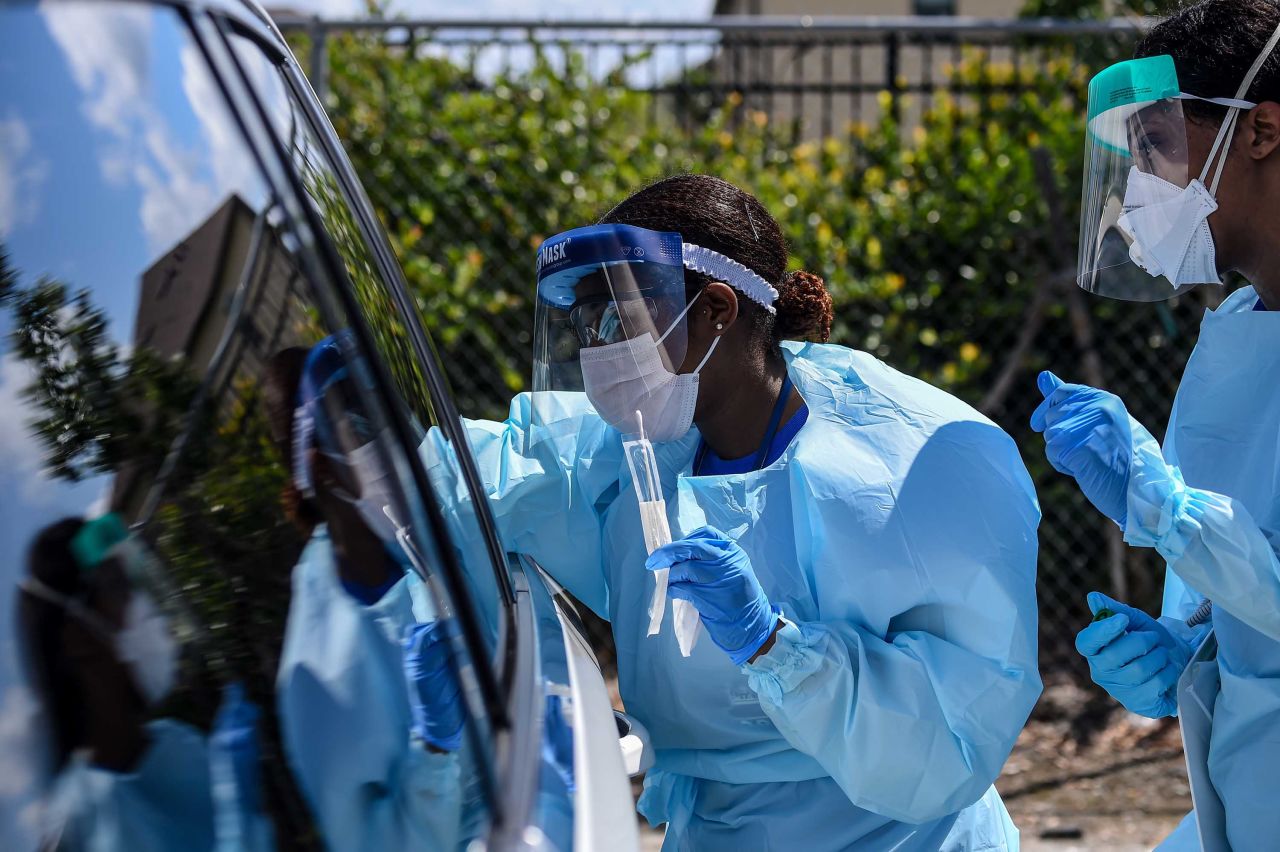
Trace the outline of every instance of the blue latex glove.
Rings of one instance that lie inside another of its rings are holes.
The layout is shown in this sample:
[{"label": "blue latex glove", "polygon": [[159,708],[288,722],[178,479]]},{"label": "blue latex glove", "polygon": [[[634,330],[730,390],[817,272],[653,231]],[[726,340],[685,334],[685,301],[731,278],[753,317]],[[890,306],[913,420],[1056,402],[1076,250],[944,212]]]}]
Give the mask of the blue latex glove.
[{"label": "blue latex glove", "polygon": [[408,625],[403,639],[404,669],[407,681],[413,733],[429,745],[446,752],[457,751],[461,745],[464,720],[462,700],[458,686],[450,666],[448,642],[443,622]]},{"label": "blue latex glove", "polygon": [[1045,434],[1047,459],[1055,469],[1076,479],[1082,491],[1094,506],[1122,527],[1126,521],[1128,488],[1133,441],[1129,415],[1122,401],[1113,394],[1084,385],[1065,383],[1046,370],[1038,378],[1038,387],[1044,398],[1031,417],[1031,429]]},{"label": "blue latex glove", "polygon": [[243,684],[234,681],[224,688],[222,702],[215,718],[209,741],[211,763],[215,768],[215,777],[225,785],[232,783],[234,800],[245,813],[256,814],[261,812],[262,797],[259,770],[261,757],[258,730],[260,710],[246,699]]},{"label": "blue latex glove", "polygon": [[1079,633],[1076,640],[1077,651],[1089,662],[1091,678],[1130,711],[1153,719],[1173,715],[1177,711],[1176,688],[1179,677],[1189,661],[1193,650],[1189,644],[1175,636],[1164,625],[1141,610],[1113,600],[1096,591],[1088,595],[1088,604],[1095,615],[1105,607],[1116,614],[1091,624]]},{"label": "blue latex glove", "polygon": [[[544,735],[542,751],[543,759],[543,774],[551,771],[568,792],[575,791],[573,731],[565,719],[562,708],[563,700],[560,696],[548,695],[545,702]],[[547,785],[544,780],[544,788],[553,789],[554,785]]]},{"label": "blue latex glove", "polygon": [[685,538],[660,547],[649,556],[645,566],[651,571],[669,567],[668,592],[671,597],[691,601],[698,610],[702,621],[713,642],[730,656],[736,666],[746,663],[772,635],[778,623],[779,615],[771,606],[753,571],[747,554],[723,533],[711,527],[701,527]]}]

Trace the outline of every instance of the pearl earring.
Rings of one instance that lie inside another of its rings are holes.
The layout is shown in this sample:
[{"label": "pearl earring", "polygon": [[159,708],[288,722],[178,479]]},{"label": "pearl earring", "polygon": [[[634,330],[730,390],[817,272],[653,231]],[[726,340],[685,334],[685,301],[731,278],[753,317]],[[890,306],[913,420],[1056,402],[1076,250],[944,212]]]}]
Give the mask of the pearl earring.
[{"label": "pearl earring", "polygon": [[715,327],[717,331],[721,331],[724,329],[724,325],[722,322],[718,322]]}]

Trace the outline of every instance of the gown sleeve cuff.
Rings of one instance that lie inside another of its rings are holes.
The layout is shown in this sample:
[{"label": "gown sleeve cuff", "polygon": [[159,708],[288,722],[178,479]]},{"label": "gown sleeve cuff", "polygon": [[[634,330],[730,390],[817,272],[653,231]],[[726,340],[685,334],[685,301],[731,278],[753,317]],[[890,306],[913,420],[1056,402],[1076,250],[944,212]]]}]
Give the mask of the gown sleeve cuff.
[{"label": "gown sleeve cuff", "polygon": [[1174,563],[1181,559],[1190,543],[1201,534],[1204,515],[1214,501],[1215,495],[1186,487],[1177,468],[1170,468],[1171,475],[1167,478],[1134,491],[1129,500],[1129,521],[1125,530],[1125,541],[1132,546],[1155,548],[1168,563]]},{"label": "gown sleeve cuff", "polygon": [[806,630],[785,618],[781,620],[782,627],[776,633],[773,647],[754,662],[744,664],[740,669],[747,675],[749,686],[762,698],[779,705],[784,695],[794,689],[821,667],[825,656],[818,647],[827,639],[820,631]]},{"label": "gown sleeve cuff", "polygon": [[1130,426],[1134,441],[1130,465],[1124,539],[1131,546],[1155,548],[1169,562],[1179,559],[1200,527],[1198,521],[1203,514],[1203,494],[1187,487],[1180,470],[1166,462],[1158,444],[1142,426],[1130,417]]}]

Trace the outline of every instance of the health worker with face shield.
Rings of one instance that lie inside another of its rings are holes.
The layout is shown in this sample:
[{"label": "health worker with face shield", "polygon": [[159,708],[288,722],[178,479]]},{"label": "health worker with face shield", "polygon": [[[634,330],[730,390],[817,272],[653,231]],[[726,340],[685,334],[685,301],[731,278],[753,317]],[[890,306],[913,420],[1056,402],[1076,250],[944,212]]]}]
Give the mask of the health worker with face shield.
[{"label": "health worker with face shield", "polygon": [[31,686],[41,705],[40,722],[47,728],[52,779],[42,805],[41,848],[98,852],[166,852],[170,850],[268,850],[273,847],[269,822],[262,812],[257,729],[259,712],[234,684],[227,688],[210,734],[163,714],[163,706],[178,677],[179,652],[171,625],[152,592],[154,581],[145,545],[128,533],[119,515],[109,514],[90,520],[67,518],[44,528],[29,546],[27,575],[19,582],[18,616],[19,640]]},{"label": "health worker with face shield", "polygon": [[[787,270],[788,252],[779,226],[755,197],[713,176],[681,175],[658,182],[628,198],[595,225],[553,236],[538,251],[534,391],[514,398],[506,422],[468,421],[469,439],[507,548],[528,555],[612,625],[625,708],[648,728],[657,753],[639,808],[652,824],[668,824],[665,849],[1017,849],[1017,833],[992,785],[1041,689],[1036,663],[1036,498],[1012,440],[965,404],[862,353],[798,339],[827,339],[832,319],[831,299],[819,277]],[[432,477],[445,482],[454,463],[444,439],[431,432],[425,450]],[[458,480],[451,512],[464,512],[467,491]],[[671,607],[655,593],[664,583]]]},{"label": "health worker with face shield", "polygon": [[287,757],[329,849],[449,849],[457,847],[462,800],[458,752],[463,743],[463,707],[447,648],[447,621],[438,620],[425,585],[412,568],[396,536],[399,498],[378,429],[360,394],[359,356],[344,335],[331,335],[310,348],[283,349],[268,364],[265,398],[272,434],[291,468],[285,499],[294,520],[310,538],[293,572],[292,596],[277,679],[278,710]]},{"label": "health worker with face shield", "polygon": [[1130,546],[1154,548],[1167,563],[1162,617],[1158,619],[1095,592],[1088,597],[1096,618],[1076,639],[1095,680],[1130,710],[1151,717],[1180,716],[1195,809],[1160,849],[1268,849],[1280,835],[1280,812],[1273,797],[1280,779],[1280,566],[1274,543],[1280,526],[1280,396],[1267,389],[1280,363],[1280,228],[1275,199],[1280,197],[1280,7],[1264,0],[1206,0],[1158,24],[1139,42],[1136,59],[1110,67],[1094,77],[1089,90],[1086,182],[1081,233],[1079,284],[1100,296],[1147,301],[1169,298],[1201,285],[1221,286],[1221,275],[1236,270],[1252,282],[1206,313],[1173,405],[1163,449],[1115,395],[1041,374],[1043,400],[1031,422],[1045,436],[1047,457],[1056,469],[1074,477],[1094,506],[1120,525]]}]

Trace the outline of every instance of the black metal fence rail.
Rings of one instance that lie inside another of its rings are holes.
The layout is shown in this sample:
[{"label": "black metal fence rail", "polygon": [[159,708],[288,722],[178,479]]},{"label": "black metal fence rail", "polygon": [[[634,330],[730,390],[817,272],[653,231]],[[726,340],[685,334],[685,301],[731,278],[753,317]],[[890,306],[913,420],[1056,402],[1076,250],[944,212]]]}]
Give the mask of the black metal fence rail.
[{"label": "black metal fence rail", "polygon": [[[623,78],[628,88],[654,95],[654,110],[667,106],[687,119],[732,95],[742,97],[745,107],[794,121],[793,139],[826,137],[878,117],[883,93],[889,109],[898,110],[903,98],[915,98],[915,108],[924,108],[940,91],[956,96],[983,96],[1017,90],[1021,69],[1034,66],[1046,50],[1072,41],[1086,51],[1110,55],[1126,48],[1148,23],[1140,18],[1091,21],[949,17],[897,17],[729,16],[700,21],[664,21],[434,20],[278,18],[282,31],[307,36],[305,62],[314,87],[322,97],[328,94],[328,44],[335,33],[365,33],[412,54],[444,53],[472,69],[477,83],[528,64],[536,54],[562,59],[572,52],[583,57],[588,73],[602,79],[624,63],[630,68]],[[972,90],[949,73],[973,50],[982,50],[985,63],[1009,65],[1014,72],[1007,83],[988,82]]]}]

